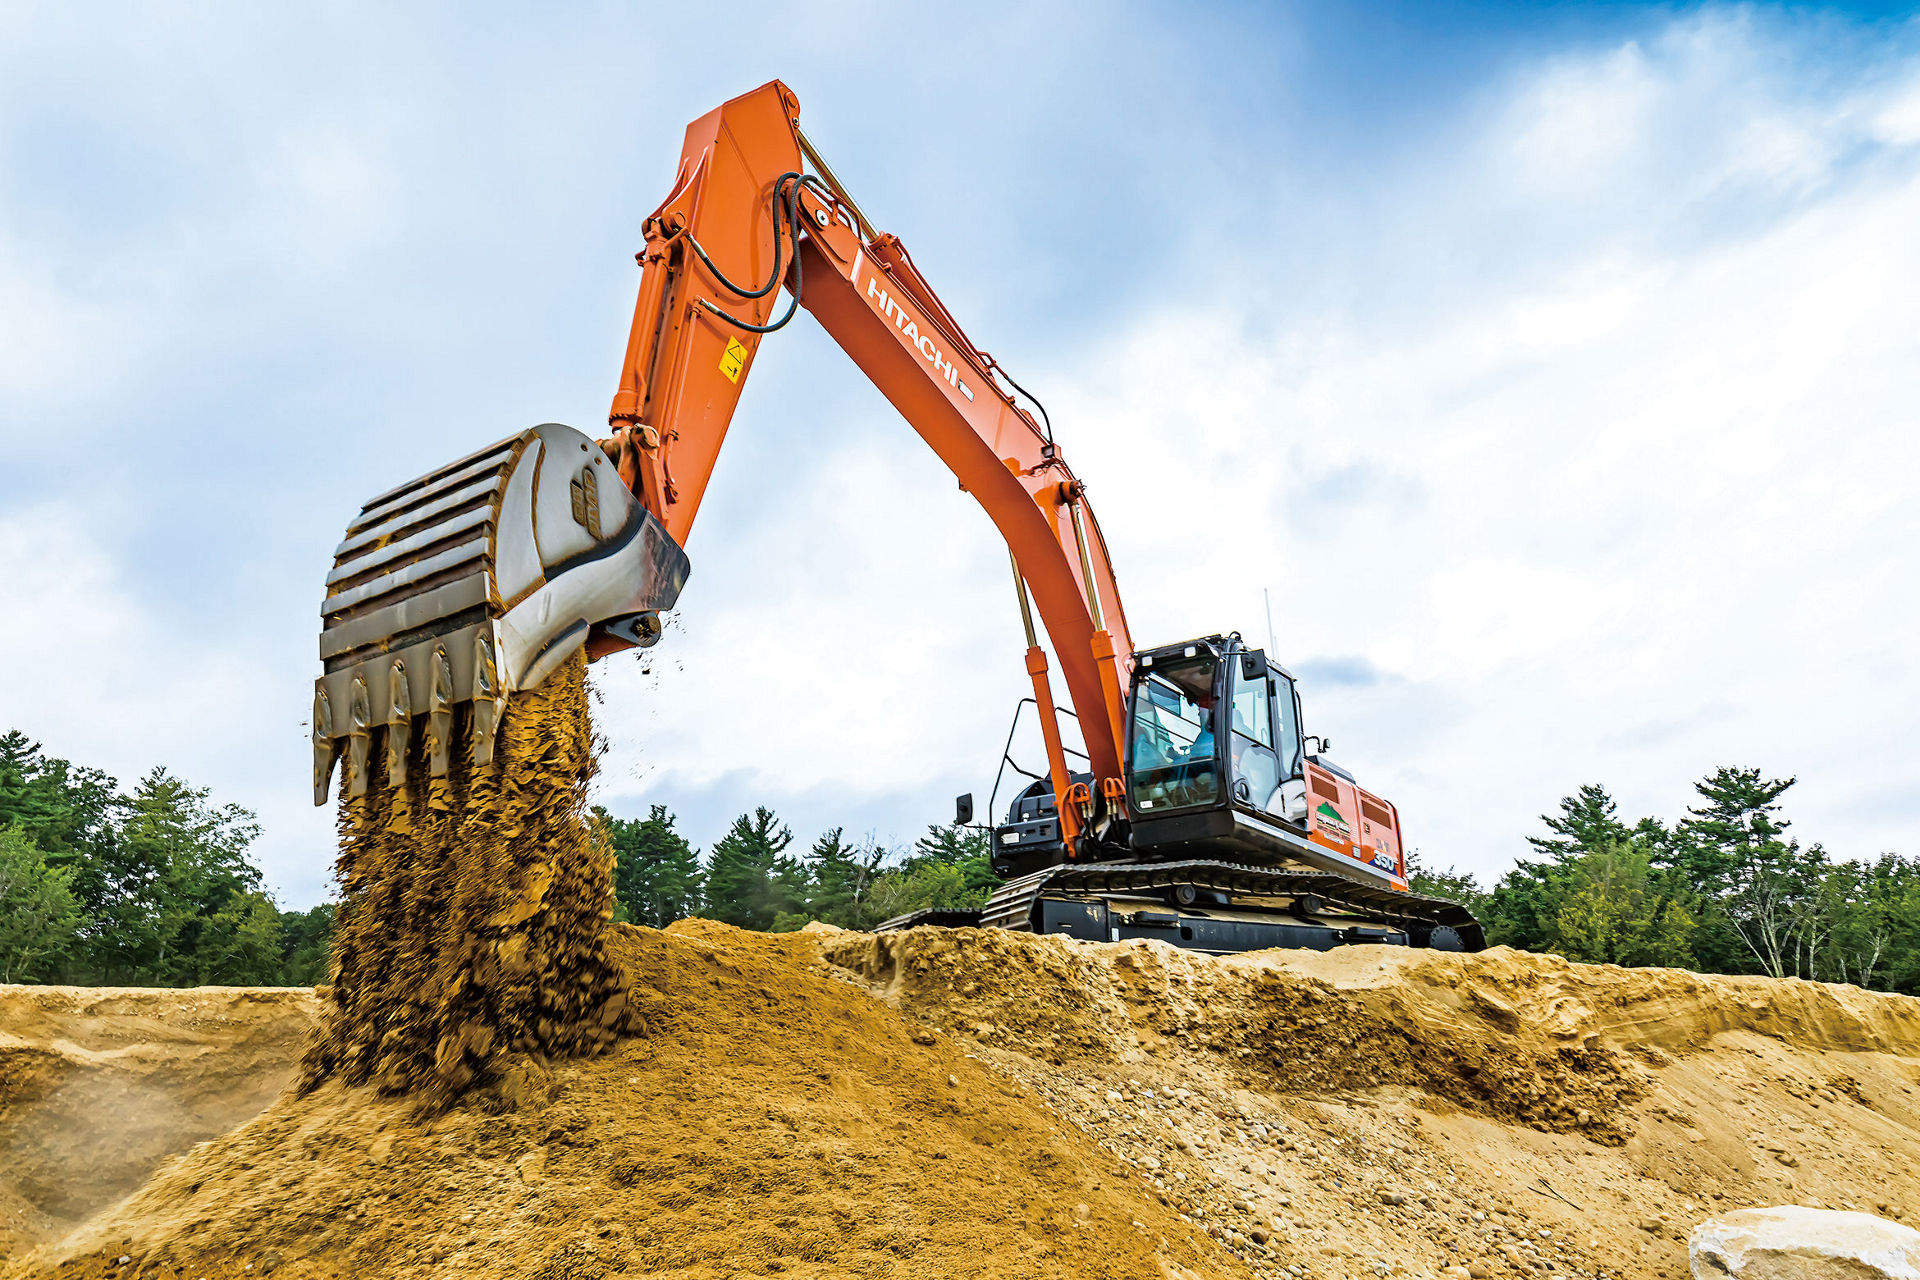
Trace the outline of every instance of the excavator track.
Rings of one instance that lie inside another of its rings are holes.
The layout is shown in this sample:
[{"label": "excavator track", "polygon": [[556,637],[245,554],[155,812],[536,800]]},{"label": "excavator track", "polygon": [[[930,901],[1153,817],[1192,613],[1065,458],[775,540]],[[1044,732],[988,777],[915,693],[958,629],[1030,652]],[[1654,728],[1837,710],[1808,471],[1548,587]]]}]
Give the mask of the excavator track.
[{"label": "excavator track", "polygon": [[[1043,895],[1092,899],[1164,894],[1182,888],[1231,895],[1317,901],[1321,910],[1345,913],[1422,940],[1420,946],[1448,931],[1459,940],[1459,949],[1475,951],[1485,948],[1484,932],[1469,910],[1454,902],[1369,885],[1333,873],[1289,868],[1265,868],[1208,860],[1066,864],[1043,869],[1002,884],[979,911],[950,908],[925,909],[882,922],[875,931],[886,932],[919,926],[984,927],[1031,933]],[[1390,941],[1365,928],[1348,930],[1352,941]]]}]

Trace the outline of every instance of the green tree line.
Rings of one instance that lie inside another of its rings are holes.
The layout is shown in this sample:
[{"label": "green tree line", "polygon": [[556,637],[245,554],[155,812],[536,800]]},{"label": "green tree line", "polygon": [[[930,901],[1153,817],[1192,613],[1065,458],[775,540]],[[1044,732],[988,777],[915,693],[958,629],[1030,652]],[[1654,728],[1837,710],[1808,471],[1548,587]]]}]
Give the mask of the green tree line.
[{"label": "green tree line", "polygon": [[[312,985],[326,980],[335,905],[328,902],[305,912],[280,910],[247,854],[260,829],[253,814],[156,767],[128,794],[106,773],[53,757],[19,731],[0,734],[0,982],[61,982],[85,985]],[[643,820],[618,819],[597,808],[595,825],[614,853],[617,918],[660,927],[696,914],[755,930],[795,930],[813,919],[858,929],[923,906],[980,906],[994,884],[984,832],[936,826],[899,856],[870,840],[853,843],[839,827],[797,850],[790,829],[765,807],[740,815],[704,858],[677,832],[673,815],[657,804]]]},{"label": "green tree line", "polygon": [[[1483,921],[1490,941],[1596,963],[1676,966],[1707,972],[1802,977],[1920,995],[1920,860],[1888,853],[1866,863],[1839,859],[1792,836],[1781,803],[1795,779],[1769,779],[1756,769],[1721,768],[1695,785],[1695,803],[1678,822],[1625,821],[1605,787],[1587,784],[1562,801],[1524,857],[1489,889],[1455,870],[1413,869],[1415,890],[1462,901]],[[48,756],[15,730],[0,736],[0,982],[66,982],[90,985],[310,985],[325,980],[334,907],[281,911],[247,856],[259,830],[253,814],[156,767],[127,793],[106,773]],[[938,824],[899,852],[832,828],[804,847],[767,807],[741,814],[704,855],[683,836],[667,808],[654,804],[645,818],[626,819],[595,809],[595,829],[614,857],[617,918],[657,928],[696,915],[755,930],[789,931],[816,920],[858,930],[922,907],[979,907],[995,886],[985,831]]]},{"label": "green tree line", "polygon": [[128,795],[106,773],[51,757],[17,730],[0,735],[0,982],[66,982],[89,985],[310,985],[325,979],[333,907],[325,904],[307,912],[281,911],[263,887],[260,872],[246,857],[259,829],[253,814],[237,805],[214,805],[208,793],[157,767]]},{"label": "green tree line", "polygon": [[619,819],[597,809],[597,817],[615,855],[615,884],[619,918],[659,928],[685,917],[702,916],[756,931],[790,931],[816,920],[858,930],[922,907],[980,907],[999,881],[990,872],[987,833],[962,827],[934,825],[907,850],[897,856],[872,840],[850,842],[842,828],[829,829],[804,850],[796,848],[791,830],[764,806],[736,818],[704,860],[675,827],[675,818],[664,806],[654,805],[645,819]]},{"label": "green tree line", "polygon": [[1807,978],[1920,995],[1920,859],[1888,853],[1864,863],[1834,858],[1819,844],[1804,845],[1789,833],[1781,802],[1796,780],[1766,778],[1760,769],[1722,768],[1695,784],[1695,803],[1671,826],[1649,816],[1628,824],[1605,787],[1589,783],[1561,801],[1558,813],[1541,817],[1548,833],[1528,838],[1535,856],[1521,860],[1488,890],[1458,871],[1414,871],[1415,890],[1465,902],[1484,924],[1489,941],[1587,962],[1681,967],[1702,972]]}]

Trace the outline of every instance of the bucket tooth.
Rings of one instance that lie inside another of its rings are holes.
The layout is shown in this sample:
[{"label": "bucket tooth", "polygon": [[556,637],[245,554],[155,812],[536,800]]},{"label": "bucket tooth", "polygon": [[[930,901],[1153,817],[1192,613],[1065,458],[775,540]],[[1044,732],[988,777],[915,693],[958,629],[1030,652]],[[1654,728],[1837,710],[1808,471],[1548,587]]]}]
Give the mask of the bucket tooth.
[{"label": "bucket tooth", "polygon": [[349,712],[348,741],[348,762],[349,796],[354,799],[364,796],[367,788],[370,750],[371,717],[369,692],[364,678],[356,676],[352,683]]},{"label": "bucket tooth", "polygon": [[321,806],[327,802],[333,768],[338,752],[334,736],[330,701],[324,688],[316,685],[311,724],[312,735],[315,806]]},{"label": "bucket tooth", "polygon": [[453,677],[451,664],[444,646],[436,646],[431,658],[429,701],[427,725],[427,752],[431,777],[446,777],[449,771],[450,750],[453,728]]},{"label": "bucket tooth", "polygon": [[496,731],[504,712],[506,699],[501,686],[492,643],[484,632],[476,634],[474,660],[472,736],[473,759],[476,765],[486,765],[492,762]]},{"label": "bucket tooth", "polygon": [[386,721],[386,761],[389,786],[396,790],[404,789],[406,781],[406,759],[411,727],[410,697],[404,663],[396,658],[391,665],[389,676],[389,706]]}]

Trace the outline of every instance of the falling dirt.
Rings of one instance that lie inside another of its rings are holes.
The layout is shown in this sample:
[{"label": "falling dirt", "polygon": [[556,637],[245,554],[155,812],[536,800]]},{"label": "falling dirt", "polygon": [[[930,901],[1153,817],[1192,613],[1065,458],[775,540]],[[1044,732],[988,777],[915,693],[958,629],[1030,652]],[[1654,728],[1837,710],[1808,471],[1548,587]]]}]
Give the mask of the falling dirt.
[{"label": "falling dirt", "polygon": [[606,955],[604,933],[613,906],[610,855],[591,841],[584,818],[596,753],[587,714],[584,656],[577,656],[536,688],[511,700],[489,764],[462,751],[446,778],[429,778],[423,741],[414,741],[406,788],[390,788],[383,769],[372,769],[365,797],[341,800],[339,874],[345,897],[336,927],[335,970],[324,1024],[306,1054],[300,1086],[308,1090],[335,1076],[350,1084],[374,1083],[387,1092],[413,1091],[442,1102],[487,1077],[502,1052],[567,1057],[599,1052],[613,1044],[626,1008],[625,981]]}]

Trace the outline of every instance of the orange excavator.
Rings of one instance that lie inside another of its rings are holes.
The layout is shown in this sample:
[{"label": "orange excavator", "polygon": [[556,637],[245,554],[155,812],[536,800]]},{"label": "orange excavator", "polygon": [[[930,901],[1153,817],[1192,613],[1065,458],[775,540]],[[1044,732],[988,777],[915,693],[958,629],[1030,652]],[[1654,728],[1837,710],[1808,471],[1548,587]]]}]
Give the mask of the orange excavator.
[{"label": "orange excavator", "polygon": [[[362,794],[374,767],[401,781],[417,727],[431,771],[443,776],[456,750],[485,765],[508,698],[534,687],[583,647],[590,658],[657,643],[689,573],[686,543],[761,340],[807,309],[984,508],[1010,549],[1033,698],[1047,761],[992,830],[993,870],[1005,880],[981,912],[926,910],[881,926],[980,925],[1106,941],[1145,936],[1208,952],[1369,942],[1477,951],[1482,930],[1462,906],[1410,893],[1399,812],[1325,756],[1326,741],[1305,736],[1295,678],[1271,656],[1231,633],[1136,649],[1101,529],[1039,403],[965,333],[895,236],[877,232],[800,128],[798,99],[777,80],[727,103],[690,124],[670,195],[645,221],[639,296],[606,438],[540,424],[371,499],[349,525],[327,580],[313,716],[315,804],[326,803],[335,766],[344,759],[348,796]],[[1068,744],[1035,614],[1059,665],[1084,751]],[[972,823],[972,797],[960,797],[955,819]]]}]

